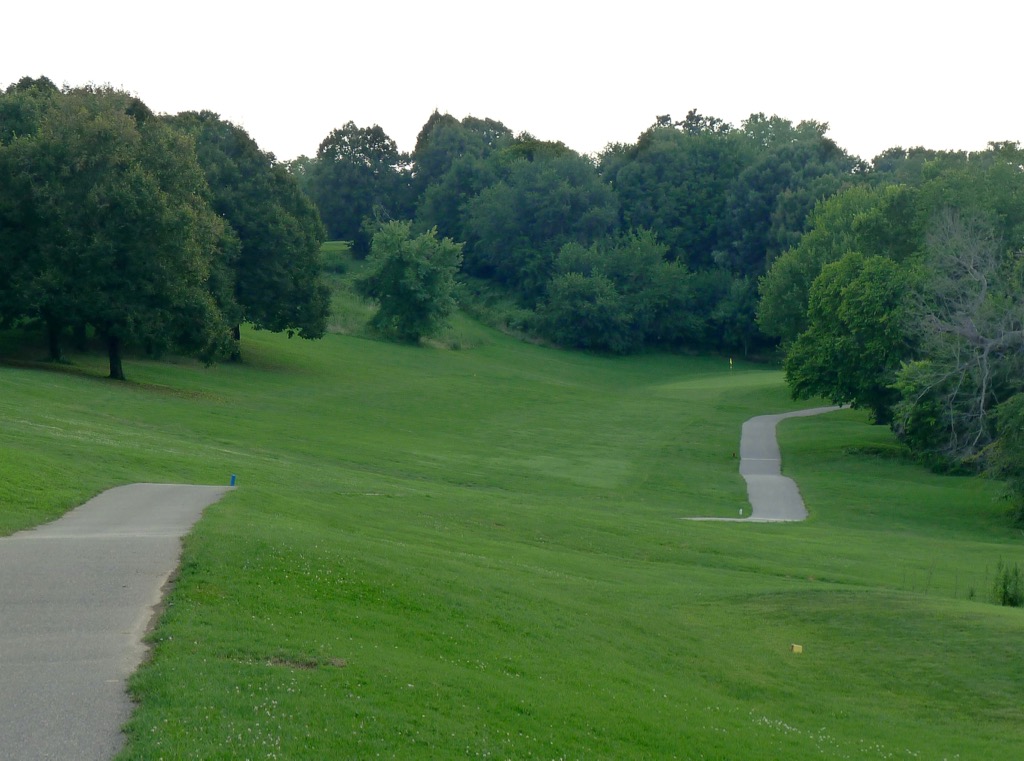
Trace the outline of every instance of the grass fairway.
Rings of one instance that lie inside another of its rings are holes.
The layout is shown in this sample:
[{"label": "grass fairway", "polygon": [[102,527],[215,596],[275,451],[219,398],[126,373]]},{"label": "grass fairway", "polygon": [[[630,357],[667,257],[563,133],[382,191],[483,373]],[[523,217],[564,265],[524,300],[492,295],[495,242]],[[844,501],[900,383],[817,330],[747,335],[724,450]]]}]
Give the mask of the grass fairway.
[{"label": "grass fairway", "polygon": [[853,411],[787,421],[780,426],[785,471],[799,482],[812,517],[804,524],[689,523],[684,515],[736,515],[746,496],[734,456],[743,419],[793,408],[778,372],[719,359],[654,356],[612,359],[540,349],[462,321],[454,328],[461,351],[400,347],[337,334],[316,343],[246,332],[242,366],[129,362],[129,385],[100,380],[103,358],[75,358],[81,373],[0,366],[0,530],[7,532],[48,519],[109,486],[136,481],[223,483],[236,472],[239,488],[209,510],[187,540],[180,576],[153,639],[153,658],[131,682],[139,702],[122,759],[257,758],[300,759],[664,759],[1011,758],[1024,742],[1023,612],[985,603],[997,561],[1024,561],[1020,534],[1006,525],[993,483],[934,476],[886,455],[889,435]]}]

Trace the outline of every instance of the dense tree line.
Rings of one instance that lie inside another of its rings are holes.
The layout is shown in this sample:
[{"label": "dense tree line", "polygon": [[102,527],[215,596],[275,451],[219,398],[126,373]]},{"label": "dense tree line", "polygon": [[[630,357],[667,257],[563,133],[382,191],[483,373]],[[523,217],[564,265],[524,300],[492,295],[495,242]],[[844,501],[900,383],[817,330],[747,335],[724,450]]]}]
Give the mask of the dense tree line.
[{"label": "dense tree line", "polygon": [[875,421],[890,424],[896,436],[925,461],[939,468],[974,472],[987,471],[1008,480],[1019,517],[1024,520],[1024,459],[1020,431],[1024,429],[1024,153],[1017,144],[996,143],[979,153],[887,152],[875,162],[870,184],[850,188],[819,202],[809,218],[809,228],[798,244],[781,255],[761,281],[759,318],[762,330],[783,342],[786,377],[796,397],[822,396],[868,410]]},{"label": "dense tree line", "polygon": [[313,338],[324,334],[329,300],[320,279],[320,245],[325,235],[315,207],[300,191],[295,179],[239,129],[210,113],[155,116],[140,99],[110,88],[57,88],[47,78],[24,78],[0,93],[0,326],[44,327],[52,359],[61,360],[64,342],[73,335],[79,342],[94,334],[107,348],[111,378],[123,379],[122,353],[127,345],[154,354],[174,349],[209,361],[238,354],[239,322]]},{"label": "dense tree line", "polygon": [[[828,138],[826,125],[753,115],[739,128],[692,111],[681,122],[662,116],[631,145],[611,144],[599,157],[583,156],[561,144],[514,133],[497,120],[468,117],[462,120],[435,112],[422,127],[412,154],[402,155],[378,126],[362,128],[350,123],[326,137],[314,159],[302,157],[288,165],[317,204],[331,235],[351,240],[356,253],[364,256],[374,229],[384,222],[408,218],[420,233],[431,229],[463,245],[462,275],[484,279],[512,293],[532,317],[526,327],[562,345],[628,353],[652,346],[748,352],[770,348],[774,340],[759,330],[755,318],[758,279],[773,259],[800,239],[815,202],[861,179],[865,167]],[[623,252],[641,245],[659,252],[661,274],[670,274],[671,287],[645,275],[630,279],[609,277],[610,269],[622,269]],[[598,312],[614,330],[580,330],[579,322],[593,319]],[[640,304],[666,298],[672,309]]]},{"label": "dense tree line", "polygon": [[649,347],[753,353],[782,351],[786,376],[795,397],[823,396],[863,409],[936,467],[991,471],[1012,484],[1024,518],[1024,257],[1024,153],[1016,143],[996,143],[977,153],[894,148],[867,162],[844,151],[827,136],[827,124],[754,114],[738,126],[692,111],[679,121],[662,115],[631,144],[612,144],[595,157],[512,130],[494,119],[431,114],[407,155],[379,128],[346,123],[326,136],[315,155],[280,164],[239,128],[208,112],[154,116],[139,99],[108,88],[56,88],[47,79],[23,79],[0,94],[0,326],[42,326],[56,360],[65,341],[95,335],[107,345],[113,377],[122,377],[121,350],[129,344],[153,353],[174,349],[209,360],[238,353],[239,323],[316,338],[325,332],[329,296],[320,281],[319,245],[326,235],[348,241],[369,266],[357,289],[380,306],[372,324],[381,334],[411,342],[437,330],[454,307],[455,278],[485,282],[518,301],[523,328],[562,346],[626,354]]},{"label": "dense tree line", "polygon": [[[407,218],[406,235],[431,231],[462,245],[462,277],[482,278],[514,295],[529,316],[524,327],[562,346],[627,354],[652,346],[745,353],[783,350],[787,379],[796,397],[824,396],[867,410],[923,458],[940,467],[989,469],[1018,484],[1018,498],[1024,498],[1018,431],[1022,418],[1024,263],[1024,156],[1016,144],[996,144],[979,153],[892,149],[866,162],[845,152],[827,136],[827,125],[754,114],[737,127],[693,111],[679,122],[663,115],[632,144],[610,144],[599,156],[582,156],[561,144],[514,133],[498,121],[434,113],[426,122],[410,155],[401,155],[379,127],[360,129],[351,124],[327,137],[316,158],[291,164],[318,203],[329,229],[354,241],[359,252],[382,222]],[[346,188],[363,188],[358,202],[344,202],[332,183],[344,175]]]}]

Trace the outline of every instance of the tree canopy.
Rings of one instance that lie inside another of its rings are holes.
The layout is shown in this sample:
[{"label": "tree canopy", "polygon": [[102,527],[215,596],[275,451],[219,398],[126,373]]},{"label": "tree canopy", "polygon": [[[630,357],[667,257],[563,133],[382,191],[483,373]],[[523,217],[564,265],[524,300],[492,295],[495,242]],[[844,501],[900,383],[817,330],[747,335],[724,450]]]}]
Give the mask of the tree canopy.
[{"label": "tree canopy", "polygon": [[828,124],[754,113],[738,126],[691,110],[681,121],[662,114],[634,142],[613,144],[596,156],[581,156],[561,142],[517,133],[493,118],[431,113],[408,155],[377,125],[362,128],[350,121],[326,135],[315,156],[282,163],[260,149],[244,130],[207,111],[157,117],[137,97],[108,88],[57,88],[49,79],[25,77],[0,92],[0,328],[43,326],[55,359],[70,333],[102,337],[118,378],[123,345],[154,353],[174,349],[210,360],[230,350],[240,322],[310,338],[325,334],[329,297],[321,279],[320,246],[326,236],[351,241],[357,255],[371,258],[358,289],[379,305],[372,324],[385,337],[415,342],[439,329],[454,307],[455,279],[481,279],[517,304],[520,326],[560,346],[623,354],[654,347],[783,356],[786,377],[796,397],[820,395],[866,409],[920,457],[942,467],[989,469],[1016,484],[1024,469],[1012,426],[1019,424],[1024,355],[1024,149],[1005,141],[976,152],[894,147],[866,162],[846,152],[828,136]]},{"label": "tree canopy", "polygon": [[0,325],[44,325],[52,358],[61,359],[63,340],[70,329],[83,337],[90,329],[108,348],[111,378],[123,378],[122,352],[129,344],[154,355],[169,350],[189,353],[208,361],[237,352],[237,326],[242,320],[267,329],[295,331],[308,338],[324,335],[329,297],[320,280],[320,244],[325,234],[316,211],[284,168],[260,150],[243,131],[208,112],[159,118],[137,97],[106,87],[58,88],[44,78],[23,79],[0,94]]},{"label": "tree canopy", "polygon": [[189,141],[149,115],[136,99],[110,89],[81,88],[56,95],[40,113],[35,129],[4,144],[0,157],[1,187],[19,198],[2,204],[7,214],[2,255],[14,261],[6,287],[18,296],[3,298],[8,320],[36,318],[46,323],[52,352],[59,357],[57,339],[65,326],[91,325],[108,345],[111,378],[123,379],[121,348],[131,342],[154,352],[175,348],[209,359],[223,353],[229,337],[228,325],[210,289],[212,275],[232,251],[225,223],[205,203],[206,184]]},{"label": "tree canopy", "polygon": [[356,282],[358,293],[377,302],[378,307],[370,324],[385,336],[402,342],[415,343],[443,327],[455,307],[454,290],[456,273],[462,260],[462,246],[447,238],[439,239],[434,229],[418,235],[412,234],[410,222],[391,222],[384,225],[373,237],[367,270]]},{"label": "tree canopy", "polygon": [[368,252],[371,234],[367,223],[377,219],[388,221],[409,216],[409,198],[406,188],[408,177],[401,169],[407,160],[398,150],[396,143],[377,125],[363,129],[350,121],[333,131],[320,143],[316,157],[317,161],[307,185],[318,207],[330,238],[351,241],[357,254],[364,255]]},{"label": "tree canopy", "polygon": [[175,128],[191,136],[210,191],[212,206],[228,223],[240,242],[238,254],[231,262],[234,302],[238,305],[233,322],[247,322],[259,329],[293,333],[305,338],[318,338],[324,336],[329,308],[329,293],[321,278],[320,245],[327,236],[315,207],[299,189],[297,181],[267,153],[263,152],[243,129],[224,120],[212,112],[183,112],[166,120]]}]

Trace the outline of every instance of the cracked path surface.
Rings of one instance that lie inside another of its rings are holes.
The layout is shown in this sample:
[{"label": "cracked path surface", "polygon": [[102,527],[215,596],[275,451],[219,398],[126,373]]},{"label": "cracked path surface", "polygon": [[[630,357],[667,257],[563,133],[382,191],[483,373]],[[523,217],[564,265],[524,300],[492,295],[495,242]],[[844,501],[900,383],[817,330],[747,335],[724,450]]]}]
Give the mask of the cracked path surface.
[{"label": "cracked path surface", "polygon": [[796,484],[792,479],[781,475],[781,457],[775,429],[779,421],[787,418],[817,415],[838,410],[839,406],[828,406],[785,413],[757,416],[747,421],[742,425],[740,451],[740,473],[746,481],[751,513],[748,518],[690,518],[694,520],[709,520],[743,522],[788,522],[805,520],[808,514]]},{"label": "cracked path surface", "polygon": [[146,655],[143,638],[165,584],[180,562],[181,537],[191,529],[206,507],[220,499],[231,487],[154,484],[137,484],[110,489],[51,523],[0,539],[0,757],[6,761],[69,759],[88,761],[110,759],[124,747],[121,729],[133,707],[126,693],[126,680]]}]

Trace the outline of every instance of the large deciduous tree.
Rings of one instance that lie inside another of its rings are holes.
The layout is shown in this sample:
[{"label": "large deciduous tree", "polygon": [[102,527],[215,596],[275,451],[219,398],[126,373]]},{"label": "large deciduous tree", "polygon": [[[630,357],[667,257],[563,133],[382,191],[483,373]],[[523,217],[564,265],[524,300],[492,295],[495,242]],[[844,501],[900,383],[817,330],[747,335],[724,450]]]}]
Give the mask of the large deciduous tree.
[{"label": "large deciduous tree", "polygon": [[8,143],[16,137],[22,137],[34,134],[38,128],[42,113],[60,92],[50,79],[43,77],[35,79],[29,77],[24,77],[18,81],[8,86],[0,95],[0,145]]},{"label": "large deciduous tree", "polygon": [[[49,79],[25,77],[0,92],[0,326],[11,325],[33,310],[26,302],[24,284],[31,273],[40,223],[33,201],[31,174],[23,172],[24,150],[15,151],[8,148],[15,139],[27,140],[37,133],[44,113],[61,93]],[[56,359],[60,356],[58,336],[54,335],[50,350]]]},{"label": "large deciduous tree", "polygon": [[807,217],[816,203],[853,181],[860,164],[826,136],[828,125],[810,121],[802,122],[795,126],[783,119],[756,114],[743,123],[743,131],[755,152],[755,156],[736,177],[728,190],[721,234],[722,248],[718,261],[733,272],[754,277],[760,276],[780,253],[796,244],[805,230]]},{"label": "large deciduous tree", "polygon": [[538,309],[542,331],[550,339],[563,346],[624,353],[637,351],[645,345],[680,346],[688,343],[701,332],[702,317],[694,313],[691,277],[683,263],[666,259],[667,249],[650,230],[601,239],[588,248],[573,242],[563,247],[555,261],[555,274],[548,283],[545,297]]},{"label": "large deciduous tree", "polygon": [[412,187],[417,198],[415,215],[418,225],[425,230],[436,226],[439,235],[465,241],[464,224],[469,200],[498,180],[497,167],[487,159],[498,148],[512,140],[511,131],[498,121],[468,117],[458,122],[453,116],[435,111],[420,131],[412,157]]},{"label": "large deciduous tree", "polygon": [[413,185],[416,195],[420,196],[431,185],[440,182],[458,160],[464,157],[484,159],[502,143],[512,139],[512,132],[500,122],[485,118],[467,117],[460,121],[449,114],[434,111],[420,130],[411,158],[413,166]]},{"label": "large deciduous tree", "polygon": [[555,255],[565,243],[576,242],[587,245],[616,230],[618,212],[616,199],[610,186],[601,180],[593,164],[586,158],[556,144],[542,144],[526,135],[493,158],[500,162],[501,179],[478,194],[467,204],[465,230],[467,235],[466,268],[473,274],[490,277],[516,290],[529,302],[539,298],[552,274]]},{"label": "large deciduous tree", "polygon": [[808,327],[794,342],[785,360],[785,375],[794,398],[825,397],[836,403],[869,410],[876,423],[889,423],[898,394],[892,387],[902,362],[911,355],[908,325],[912,278],[912,272],[887,258],[852,252],[824,267],[812,285],[809,298]]},{"label": "large deciduous tree", "polygon": [[670,257],[682,261],[691,269],[711,268],[715,251],[722,247],[719,237],[726,212],[727,194],[736,177],[753,156],[753,150],[741,134],[720,120],[702,116],[691,110],[684,121],[675,123],[658,122],[642,134],[633,146],[611,146],[601,155],[600,174],[615,187],[621,208],[623,229],[643,228],[653,230],[668,247]]},{"label": "large deciduous tree", "polygon": [[818,203],[809,217],[807,231],[796,246],[789,249],[776,259],[759,283],[760,300],[757,312],[758,325],[765,334],[781,339],[788,346],[807,326],[810,286],[824,266],[853,251],[889,257],[896,261],[908,261],[920,248],[923,232],[915,202],[917,192],[904,186],[885,186],[875,189],[863,185],[852,187]]},{"label": "large deciduous tree", "polygon": [[107,344],[111,378],[123,379],[122,350],[133,343],[154,352],[176,347],[210,360],[226,349],[230,330],[211,292],[211,282],[231,245],[226,226],[206,202],[206,184],[190,141],[158,121],[138,99],[108,88],[84,88],[64,92],[42,111],[33,134],[14,138],[3,147],[3,181],[25,193],[18,211],[29,222],[26,233],[17,242],[18,267],[12,284],[21,294],[20,310],[47,323],[52,347],[63,326],[91,324]]},{"label": "large deciduous tree", "polygon": [[898,386],[903,398],[896,412],[896,431],[914,450],[953,464],[973,461],[997,436],[994,408],[1024,390],[1024,259],[1007,251],[1005,242],[985,220],[948,210],[938,217],[927,238],[926,277],[914,307],[914,320],[923,358],[900,371]]},{"label": "large deciduous tree", "polygon": [[377,125],[363,129],[350,121],[340,128],[333,130],[320,144],[309,185],[331,240],[351,240],[354,253],[364,257],[369,249],[372,225],[376,220],[386,221],[408,217],[411,213],[411,200],[407,189],[408,177],[404,169],[409,159],[398,151],[397,144]]},{"label": "large deciduous tree", "polygon": [[240,250],[232,265],[233,298],[241,309],[235,314],[236,322],[248,322],[258,329],[294,333],[306,338],[318,338],[324,335],[329,311],[329,292],[323,283],[320,247],[326,235],[315,207],[299,188],[297,181],[271,154],[263,152],[245,130],[208,111],[182,113],[168,119],[171,124],[194,139],[199,160],[209,186],[213,207],[229,224],[239,240]]},{"label": "large deciduous tree", "polygon": [[386,336],[401,342],[415,343],[442,328],[455,307],[454,278],[462,260],[462,245],[447,238],[438,239],[435,229],[414,237],[410,222],[391,222],[382,226],[373,238],[367,271],[356,280],[356,288],[361,295],[377,302],[378,308],[371,320],[371,326]]}]

